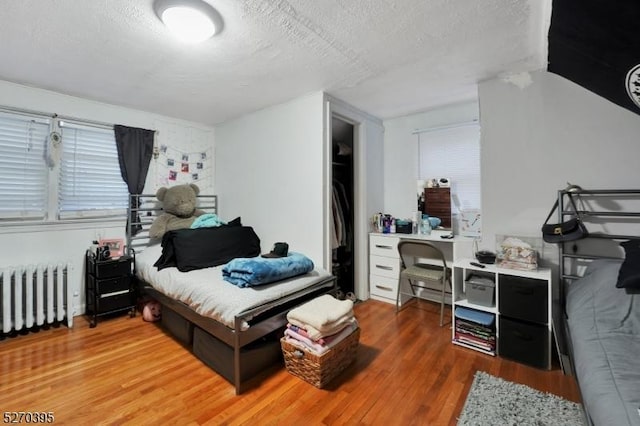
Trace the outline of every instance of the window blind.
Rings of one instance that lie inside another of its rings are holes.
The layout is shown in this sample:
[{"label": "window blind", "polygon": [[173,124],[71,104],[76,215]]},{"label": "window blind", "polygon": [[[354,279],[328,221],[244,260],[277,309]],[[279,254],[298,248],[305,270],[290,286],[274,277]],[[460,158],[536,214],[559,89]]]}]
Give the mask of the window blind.
[{"label": "window blind", "polygon": [[44,218],[46,211],[46,205],[48,189],[48,170],[45,158],[49,133],[50,123],[48,119],[42,119],[12,114],[0,114],[0,218],[6,219],[25,218]]},{"label": "window blind", "polygon": [[458,210],[479,209],[481,204],[480,165],[480,127],[476,123],[457,127],[431,130],[418,133],[419,143],[419,171],[421,180],[445,177],[450,179],[453,204]]},{"label": "window blind", "polygon": [[119,215],[125,215],[128,204],[128,189],[121,176],[114,133],[112,129],[102,129],[66,122],[60,122],[62,138],[62,147],[61,166],[59,182],[59,191],[58,214],[60,219],[82,217],[99,217]]}]

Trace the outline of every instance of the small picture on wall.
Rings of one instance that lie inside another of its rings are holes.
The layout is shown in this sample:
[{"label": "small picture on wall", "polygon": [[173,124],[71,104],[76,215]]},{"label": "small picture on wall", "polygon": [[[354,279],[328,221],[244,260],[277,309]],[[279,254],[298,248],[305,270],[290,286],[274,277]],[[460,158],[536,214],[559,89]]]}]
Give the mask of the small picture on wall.
[{"label": "small picture on wall", "polygon": [[171,181],[175,181],[177,178],[177,172],[175,171],[169,171],[169,175],[168,179]]},{"label": "small picture on wall", "polygon": [[181,167],[181,171],[184,173],[188,173],[189,171],[189,164],[187,163],[182,163]]},{"label": "small picture on wall", "polygon": [[192,176],[192,178],[194,181],[199,179],[199,177],[198,173],[193,173]]},{"label": "small picture on wall", "polygon": [[202,152],[201,155],[201,160],[205,160],[207,157],[207,156],[206,152]]},{"label": "small picture on wall", "polygon": [[203,169],[203,164],[202,162],[198,162],[196,165],[197,169],[201,169],[199,170]]},{"label": "small picture on wall", "polygon": [[174,159],[167,159],[167,166],[172,167],[174,166]]},{"label": "small picture on wall", "polygon": [[183,154],[182,157],[182,161],[184,162],[188,162],[189,160],[189,155],[187,154]]}]

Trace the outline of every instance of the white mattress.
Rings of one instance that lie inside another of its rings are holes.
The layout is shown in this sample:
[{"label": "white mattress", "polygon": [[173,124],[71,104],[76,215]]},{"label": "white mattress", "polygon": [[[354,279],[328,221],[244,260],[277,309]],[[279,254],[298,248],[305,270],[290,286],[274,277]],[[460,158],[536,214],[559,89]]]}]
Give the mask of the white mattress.
[{"label": "white mattress", "polygon": [[[212,318],[232,328],[236,316],[248,310],[283,297],[330,277],[329,273],[323,269],[317,268],[307,274],[270,284],[255,287],[241,288],[222,280],[222,269],[224,265],[181,273],[176,267],[166,268],[160,271],[153,265],[161,255],[162,248],[159,244],[147,247],[142,253],[136,255],[136,268],[138,277],[151,285],[157,290],[174,299],[179,300],[186,304],[200,315]],[[243,329],[247,329],[248,325],[245,321],[242,325]]]}]

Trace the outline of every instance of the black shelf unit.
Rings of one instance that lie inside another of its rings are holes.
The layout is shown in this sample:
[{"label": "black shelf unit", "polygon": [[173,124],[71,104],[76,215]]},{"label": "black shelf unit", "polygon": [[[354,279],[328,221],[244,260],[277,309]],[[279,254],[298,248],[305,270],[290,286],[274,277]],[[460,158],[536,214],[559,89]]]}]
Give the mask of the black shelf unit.
[{"label": "black shelf unit", "polygon": [[132,270],[132,256],[123,256],[117,259],[101,260],[97,259],[94,253],[87,251],[85,258],[85,283],[86,305],[86,314],[89,318],[91,329],[97,326],[98,317],[128,311],[131,317],[135,316],[135,302],[136,298]]}]

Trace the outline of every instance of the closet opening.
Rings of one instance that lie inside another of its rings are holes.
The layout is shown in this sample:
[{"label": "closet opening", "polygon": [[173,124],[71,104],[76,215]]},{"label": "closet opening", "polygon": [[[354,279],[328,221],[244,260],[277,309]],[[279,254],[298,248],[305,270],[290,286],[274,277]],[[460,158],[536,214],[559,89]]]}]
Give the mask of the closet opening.
[{"label": "closet opening", "polygon": [[331,232],[332,272],[337,278],[337,285],[344,294],[355,293],[355,276],[354,261],[355,257],[354,218],[355,203],[354,198],[354,137],[355,129],[354,125],[334,115],[332,119],[332,200],[331,219],[332,223]]}]

